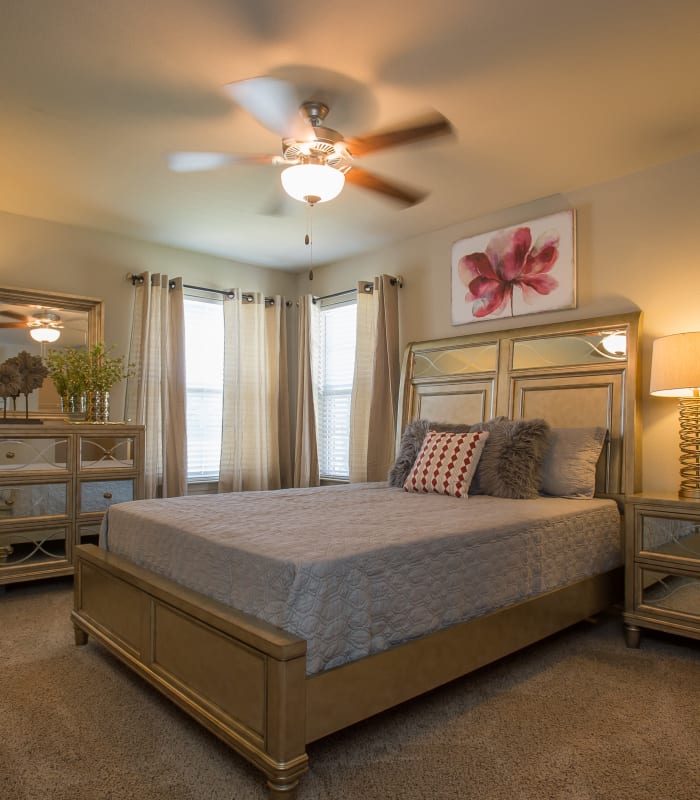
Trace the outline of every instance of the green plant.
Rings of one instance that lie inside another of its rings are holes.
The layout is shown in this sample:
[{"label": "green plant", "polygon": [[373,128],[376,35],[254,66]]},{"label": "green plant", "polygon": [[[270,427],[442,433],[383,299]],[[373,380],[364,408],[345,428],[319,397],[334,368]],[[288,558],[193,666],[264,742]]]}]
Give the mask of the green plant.
[{"label": "green plant", "polygon": [[125,364],[123,356],[113,357],[110,354],[114,347],[106,348],[104,343],[98,343],[87,351],[87,368],[86,372],[87,390],[106,392],[116,383],[133,375],[133,364]]},{"label": "green plant", "polygon": [[49,375],[61,396],[78,396],[93,391],[108,392],[115,383],[133,374],[133,366],[125,364],[124,357],[112,357],[110,354],[113,348],[108,348],[101,342],[89,348],[64,348],[60,350],[49,350],[46,359]]},{"label": "green plant", "polygon": [[49,350],[46,357],[46,365],[48,369],[48,375],[53,382],[59,395],[63,397],[79,397],[87,391],[87,375],[88,351],[84,349],[64,348],[59,350],[53,349]]}]

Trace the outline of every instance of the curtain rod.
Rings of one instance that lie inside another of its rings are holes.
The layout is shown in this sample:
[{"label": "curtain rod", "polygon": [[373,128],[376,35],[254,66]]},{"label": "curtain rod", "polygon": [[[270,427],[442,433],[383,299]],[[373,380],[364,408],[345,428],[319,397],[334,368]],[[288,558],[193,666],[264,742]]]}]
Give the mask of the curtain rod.
[{"label": "curtain rod", "polygon": [[[354,288],[321,296],[313,296],[313,302],[315,303],[322,300],[338,297],[348,294],[356,293],[358,288]],[[390,283],[393,285],[398,285],[399,289],[403,287],[403,280],[401,276],[392,277],[390,279]],[[367,282],[364,290],[369,293],[373,288],[371,284]]]},{"label": "curtain rod", "polygon": [[[213,288],[197,286],[183,283],[183,288],[219,294],[231,299],[235,298],[235,291],[231,289],[224,290]],[[144,279],[143,275],[136,275],[129,273],[126,279],[131,281],[132,285],[139,283],[143,283]],[[254,295],[250,292],[241,292],[242,299],[247,302],[252,302]],[[270,297],[265,297],[265,304],[274,304],[274,298]],[[169,280],[169,288],[174,288],[175,282]],[[289,301],[284,301],[287,307],[294,305]]]}]

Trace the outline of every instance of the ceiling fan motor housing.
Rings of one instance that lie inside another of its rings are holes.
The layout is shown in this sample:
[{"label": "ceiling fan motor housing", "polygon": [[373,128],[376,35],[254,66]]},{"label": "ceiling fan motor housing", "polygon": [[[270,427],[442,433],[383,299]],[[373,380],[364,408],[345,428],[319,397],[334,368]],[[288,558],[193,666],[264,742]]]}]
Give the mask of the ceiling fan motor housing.
[{"label": "ceiling fan motor housing", "polygon": [[323,127],[317,127],[313,129],[314,139],[309,141],[301,141],[293,138],[283,139],[283,160],[293,163],[313,163],[326,164],[346,173],[352,166],[350,154],[344,144],[343,137],[335,130]]}]

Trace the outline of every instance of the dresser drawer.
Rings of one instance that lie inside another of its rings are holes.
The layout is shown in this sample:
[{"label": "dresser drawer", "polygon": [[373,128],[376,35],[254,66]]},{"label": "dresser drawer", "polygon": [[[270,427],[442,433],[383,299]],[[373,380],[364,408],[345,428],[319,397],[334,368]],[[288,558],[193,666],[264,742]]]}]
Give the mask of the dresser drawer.
[{"label": "dresser drawer", "polygon": [[0,583],[10,582],[19,574],[52,574],[56,573],[65,574],[70,571],[70,529],[65,526],[57,526],[30,529],[14,528],[12,530],[0,531]]},{"label": "dresser drawer", "polygon": [[8,521],[27,520],[52,516],[67,516],[69,512],[69,501],[68,484],[63,481],[53,483],[13,484],[0,487],[0,525],[4,525]]},{"label": "dresser drawer", "polygon": [[79,440],[79,470],[107,469],[134,468],[136,449],[134,436],[126,436],[82,435]]},{"label": "dresser drawer", "polygon": [[6,439],[0,440],[0,476],[26,471],[54,471],[59,470],[68,471],[70,462],[70,443],[67,438],[45,437],[26,437],[15,439]]},{"label": "dresser drawer", "polygon": [[129,501],[134,499],[134,479],[109,479],[107,480],[82,480],[79,485],[79,513],[104,512],[110,505],[121,502]]},{"label": "dresser drawer", "polygon": [[99,536],[101,527],[101,523],[90,523],[88,524],[83,524],[78,526],[77,544],[92,544],[99,545]]}]

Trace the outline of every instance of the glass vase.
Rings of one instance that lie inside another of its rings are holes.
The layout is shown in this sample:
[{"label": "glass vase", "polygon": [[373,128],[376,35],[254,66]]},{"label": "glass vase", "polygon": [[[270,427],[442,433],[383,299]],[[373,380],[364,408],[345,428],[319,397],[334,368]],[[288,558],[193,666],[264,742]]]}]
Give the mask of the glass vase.
[{"label": "glass vase", "polygon": [[65,395],[60,398],[61,413],[67,416],[71,419],[78,420],[84,419],[86,414],[86,406],[87,402],[85,394],[81,395]]},{"label": "glass vase", "polygon": [[103,391],[95,390],[87,393],[86,418],[86,422],[101,423],[105,423],[109,421],[109,391]]}]

